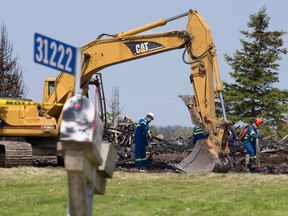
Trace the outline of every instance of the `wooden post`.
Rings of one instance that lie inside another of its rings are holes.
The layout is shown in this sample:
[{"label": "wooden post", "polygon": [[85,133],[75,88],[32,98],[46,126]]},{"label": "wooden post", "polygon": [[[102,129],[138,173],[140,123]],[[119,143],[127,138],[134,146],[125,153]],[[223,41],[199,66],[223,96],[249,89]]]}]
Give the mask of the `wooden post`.
[{"label": "wooden post", "polygon": [[64,158],[65,169],[66,169],[68,176],[69,195],[68,206],[68,211],[67,215],[76,216],[92,216],[93,198],[93,194],[105,194],[106,182],[106,177],[111,178],[115,169],[117,154],[111,144],[102,142],[103,130],[102,123],[95,113],[93,105],[86,97],[76,95],[67,101],[64,106],[64,110],[63,119],[61,125],[59,142],[57,144],[57,150],[61,153]]},{"label": "wooden post", "polygon": [[256,167],[258,170],[261,166],[260,161],[260,143],[258,137],[256,140]]}]

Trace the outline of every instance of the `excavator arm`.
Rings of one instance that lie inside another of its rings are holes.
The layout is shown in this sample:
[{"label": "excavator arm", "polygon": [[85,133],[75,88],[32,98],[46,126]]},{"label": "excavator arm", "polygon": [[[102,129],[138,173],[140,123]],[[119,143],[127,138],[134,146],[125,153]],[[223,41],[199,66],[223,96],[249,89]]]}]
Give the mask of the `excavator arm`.
[{"label": "excavator arm", "polygon": [[[155,34],[142,35],[120,36],[115,35],[112,38],[96,40],[82,47],[83,60],[82,66],[81,85],[84,94],[88,94],[89,83],[93,75],[105,68],[113,65],[146,57],[175,49],[184,48],[187,43],[189,43],[190,37],[186,31],[170,31],[172,32],[167,32]],[[65,101],[73,94],[74,78],[70,74],[60,73],[59,77],[58,77],[55,89],[45,102],[52,103],[56,102],[60,103]],[[62,109],[57,106],[52,107],[48,107],[48,114],[58,118],[58,123],[61,124],[61,115]]]},{"label": "excavator arm", "polygon": [[[189,44],[187,50],[189,61],[185,61],[185,63],[190,64],[191,72],[192,72],[190,78],[194,92],[194,96],[184,95],[180,96],[183,101],[189,110],[192,121],[195,125],[202,127],[204,134],[208,139],[198,141],[195,146],[192,153],[183,160],[178,166],[178,168],[186,172],[196,172],[209,171],[228,172],[231,166],[230,158],[227,153],[229,152],[227,144],[227,138],[229,123],[226,119],[225,109],[222,94],[222,86],[219,72],[215,45],[214,45],[211,34],[211,30],[201,15],[196,12],[190,13],[186,31],[191,35],[192,39]],[[216,83],[216,90],[219,94],[223,113],[223,120],[217,119],[215,111],[215,92],[214,83]]]}]

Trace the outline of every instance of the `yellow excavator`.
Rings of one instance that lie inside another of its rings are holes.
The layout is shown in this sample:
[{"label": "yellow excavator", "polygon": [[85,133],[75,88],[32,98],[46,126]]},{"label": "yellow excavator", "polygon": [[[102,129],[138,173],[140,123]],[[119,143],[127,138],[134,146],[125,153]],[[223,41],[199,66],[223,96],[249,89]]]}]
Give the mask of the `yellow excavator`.
[{"label": "yellow excavator", "polygon": [[[84,95],[88,95],[89,85],[95,85],[99,88],[99,101],[102,108],[100,112],[101,118],[105,123],[105,103],[100,71],[104,68],[125,62],[158,54],[176,49],[183,49],[182,59],[191,69],[190,79],[194,92],[194,96],[184,95],[180,96],[188,109],[193,123],[202,127],[207,139],[199,140],[195,146],[192,153],[177,165],[178,169],[188,173],[202,171],[209,171],[227,172],[230,167],[229,151],[227,144],[227,132],[229,124],[226,119],[223,99],[221,93],[222,89],[218,67],[216,51],[211,35],[211,30],[202,16],[194,9],[187,12],[167,19],[161,19],[157,21],[128,31],[115,34],[102,34],[95,40],[82,47],[82,59],[81,86]],[[18,137],[23,139],[15,141],[0,141],[0,166],[7,167],[31,163],[31,156],[52,155],[57,155],[56,145],[63,114],[62,106],[74,93],[74,77],[66,73],[60,73],[57,78],[45,78],[44,88],[43,103],[36,103],[29,101],[8,102],[7,106],[0,106],[0,137]],[[166,24],[181,17],[188,17],[187,30],[179,30],[150,34],[140,34],[146,31]],[[220,95],[223,113],[223,120],[216,117],[215,110],[215,92],[214,83],[216,83],[216,90]]]}]

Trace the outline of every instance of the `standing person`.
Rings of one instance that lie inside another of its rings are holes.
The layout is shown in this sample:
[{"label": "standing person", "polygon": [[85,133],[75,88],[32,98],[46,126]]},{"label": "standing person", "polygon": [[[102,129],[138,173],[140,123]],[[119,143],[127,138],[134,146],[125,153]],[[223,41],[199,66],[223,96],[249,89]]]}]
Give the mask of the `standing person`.
[{"label": "standing person", "polygon": [[154,114],[151,112],[149,112],[145,118],[139,120],[134,133],[135,137],[135,159],[136,167],[140,169],[140,171],[145,170],[147,165],[146,149],[146,145],[149,143],[147,139],[153,140],[152,139],[151,135],[150,137],[149,128],[149,124],[154,118]]},{"label": "standing person", "polygon": [[258,117],[256,118],[255,118],[253,123],[248,127],[244,140],[244,145],[249,154],[250,157],[248,165],[250,170],[254,170],[256,167],[256,139],[259,138],[258,129],[258,127],[261,127],[262,121],[262,119]]},{"label": "standing person", "polygon": [[234,126],[232,125],[231,124],[228,128],[228,146],[230,151],[229,155],[230,155],[232,161],[232,165],[234,165],[235,157],[234,158],[235,154],[235,141],[237,137],[237,134]]},{"label": "standing person", "polygon": [[200,139],[204,139],[205,137],[203,133],[203,131],[201,127],[197,126],[195,126],[193,130],[193,144],[195,145],[198,140]]}]

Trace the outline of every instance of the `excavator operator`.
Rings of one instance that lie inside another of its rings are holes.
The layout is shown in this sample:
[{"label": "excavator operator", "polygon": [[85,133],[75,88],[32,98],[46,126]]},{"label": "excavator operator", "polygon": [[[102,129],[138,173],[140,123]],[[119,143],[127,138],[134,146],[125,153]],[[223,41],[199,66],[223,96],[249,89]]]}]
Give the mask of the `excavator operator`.
[{"label": "excavator operator", "polygon": [[147,161],[146,152],[146,147],[149,142],[152,138],[150,135],[149,130],[149,124],[153,119],[154,121],[154,115],[152,112],[148,112],[150,113],[147,113],[146,117],[139,120],[135,130],[135,163],[137,168],[142,172],[146,172]]}]

